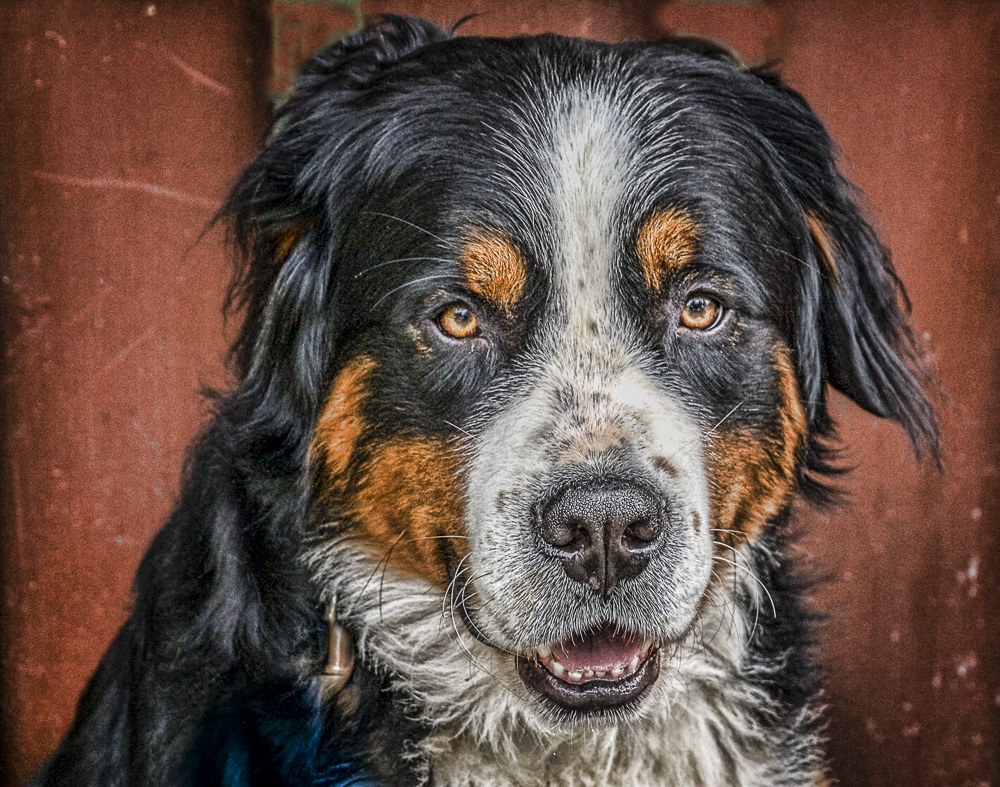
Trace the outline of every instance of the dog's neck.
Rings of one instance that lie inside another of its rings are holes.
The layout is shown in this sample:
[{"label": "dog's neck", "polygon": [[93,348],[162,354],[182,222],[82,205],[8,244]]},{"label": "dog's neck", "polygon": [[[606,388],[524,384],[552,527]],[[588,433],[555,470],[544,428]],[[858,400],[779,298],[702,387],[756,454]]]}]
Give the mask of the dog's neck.
[{"label": "dog's neck", "polygon": [[338,566],[335,590],[344,601],[343,621],[357,633],[360,658],[388,677],[396,695],[406,698],[408,713],[431,731],[408,755],[423,784],[443,785],[677,785],[710,784],[745,785],[814,784],[821,765],[811,761],[799,733],[760,723],[777,706],[766,690],[767,671],[780,666],[757,663],[746,656],[758,615],[771,614],[771,608],[746,569],[722,578],[709,590],[703,612],[684,640],[662,650],[660,676],[634,719],[570,723],[554,721],[528,693],[509,658],[476,640],[442,602],[441,592],[389,570],[384,579],[368,582],[367,574],[349,575],[342,567],[369,563],[349,560],[340,545],[311,552],[308,562],[318,580],[330,576],[323,567]]}]

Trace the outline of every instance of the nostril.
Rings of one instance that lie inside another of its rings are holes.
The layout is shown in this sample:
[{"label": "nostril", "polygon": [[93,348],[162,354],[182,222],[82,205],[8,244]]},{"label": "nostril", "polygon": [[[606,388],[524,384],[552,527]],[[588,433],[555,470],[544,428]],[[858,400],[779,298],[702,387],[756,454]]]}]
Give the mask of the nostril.
[{"label": "nostril", "polygon": [[572,555],[583,551],[590,547],[592,542],[590,534],[582,523],[574,522],[554,522],[550,518],[548,522],[543,521],[540,534],[547,543],[567,555]]},{"label": "nostril", "polygon": [[569,557],[587,549],[591,546],[592,539],[585,523],[557,501],[556,504],[548,506],[538,514],[536,519],[538,531],[544,542],[554,548],[561,555]]},{"label": "nostril", "polygon": [[656,540],[660,531],[659,524],[648,518],[641,518],[629,524],[623,531],[621,538],[621,544],[625,550],[631,552],[640,551],[646,548]]},{"label": "nostril", "polygon": [[590,548],[592,544],[592,539],[590,534],[584,526],[578,524],[570,537],[565,544],[560,544],[554,545],[559,547],[568,554],[576,554],[584,551]]}]

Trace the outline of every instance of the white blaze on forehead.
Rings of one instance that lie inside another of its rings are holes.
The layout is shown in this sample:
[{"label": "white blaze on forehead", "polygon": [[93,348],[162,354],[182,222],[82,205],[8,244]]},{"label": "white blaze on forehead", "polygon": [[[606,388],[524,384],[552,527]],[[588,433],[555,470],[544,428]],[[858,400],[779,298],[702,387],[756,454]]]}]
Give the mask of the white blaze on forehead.
[{"label": "white blaze on forehead", "polygon": [[553,264],[553,279],[561,312],[542,379],[542,386],[567,387],[583,395],[593,392],[605,393],[604,420],[615,415],[647,413],[646,440],[662,456],[675,455],[699,468],[702,460],[698,429],[689,414],[655,385],[636,357],[636,343],[618,317],[613,282],[616,261],[625,242],[619,208],[631,182],[637,158],[634,136],[622,118],[627,115],[610,95],[579,89],[567,97],[554,117],[552,145],[552,212],[556,243]]},{"label": "white blaze on forehead", "polygon": [[559,299],[573,328],[582,328],[584,322],[605,316],[609,298],[611,269],[616,250],[615,211],[624,190],[626,162],[630,153],[630,138],[619,121],[610,98],[579,91],[569,96],[555,117],[552,159],[553,167],[552,210],[556,236],[554,268],[554,281]]}]

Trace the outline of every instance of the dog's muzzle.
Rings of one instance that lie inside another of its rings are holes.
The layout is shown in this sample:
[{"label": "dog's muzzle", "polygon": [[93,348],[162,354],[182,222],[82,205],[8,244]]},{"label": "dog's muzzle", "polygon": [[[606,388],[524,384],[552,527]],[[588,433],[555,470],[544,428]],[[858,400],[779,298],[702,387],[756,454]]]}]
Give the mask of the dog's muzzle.
[{"label": "dog's muzzle", "polygon": [[[534,524],[538,548],[546,557],[559,563],[567,576],[608,602],[622,583],[636,578],[646,569],[652,557],[663,548],[670,522],[666,503],[651,489],[630,480],[601,478],[563,487],[535,507]],[[563,712],[602,715],[639,704],[659,675],[659,643],[647,636],[604,621],[561,641],[544,645],[518,660],[517,670],[524,683],[551,706]]]}]

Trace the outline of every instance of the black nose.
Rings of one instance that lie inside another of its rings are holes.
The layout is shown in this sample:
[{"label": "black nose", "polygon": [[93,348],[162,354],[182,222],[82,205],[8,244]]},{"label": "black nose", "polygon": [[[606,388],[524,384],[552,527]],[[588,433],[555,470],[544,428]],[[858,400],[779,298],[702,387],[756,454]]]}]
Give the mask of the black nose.
[{"label": "black nose", "polygon": [[559,559],[569,577],[600,592],[604,598],[609,598],[619,581],[637,576],[645,568],[663,527],[663,513],[658,499],[649,490],[624,482],[599,481],[566,489],[555,497],[542,509],[537,521],[540,536],[546,545],[545,551]]}]

